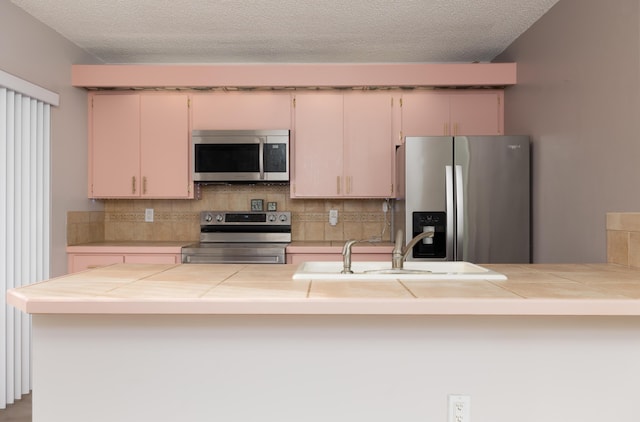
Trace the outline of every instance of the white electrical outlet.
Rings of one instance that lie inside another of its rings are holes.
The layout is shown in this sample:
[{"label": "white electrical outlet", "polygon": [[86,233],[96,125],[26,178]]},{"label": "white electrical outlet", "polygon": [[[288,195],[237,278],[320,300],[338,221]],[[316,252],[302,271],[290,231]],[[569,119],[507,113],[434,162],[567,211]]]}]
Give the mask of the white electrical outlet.
[{"label": "white electrical outlet", "polygon": [[388,203],[385,201],[383,201],[382,206],[382,211],[385,213],[389,212],[388,211]]},{"label": "white electrical outlet", "polygon": [[337,224],[338,220],[338,210],[337,210],[334,209],[329,211],[329,221],[330,225],[334,226]]},{"label": "white electrical outlet", "polygon": [[154,220],[154,209],[150,208],[146,208],[148,209],[145,209],[145,222],[153,222]]},{"label": "white electrical outlet", "polygon": [[470,422],[470,395],[449,395],[448,398],[448,422]]}]

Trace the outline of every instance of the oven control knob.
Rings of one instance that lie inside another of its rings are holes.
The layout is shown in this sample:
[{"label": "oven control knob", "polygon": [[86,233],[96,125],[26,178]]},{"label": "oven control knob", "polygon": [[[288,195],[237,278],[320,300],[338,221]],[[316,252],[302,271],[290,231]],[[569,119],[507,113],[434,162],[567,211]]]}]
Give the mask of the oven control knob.
[{"label": "oven control knob", "polygon": [[216,217],[216,221],[219,222],[223,222],[224,218],[222,214],[217,214]]},{"label": "oven control knob", "polygon": [[286,214],[282,214],[281,216],[280,214],[280,221],[284,222],[287,221],[287,216]]},{"label": "oven control knob", "polygon": [[204,219],[205,219],[206,222],[211,222],[213,218],[211,214],[207,214]]},{"label": "oven control knob", "polygon": [[276,215],[272,214],[268,215],[268,221],[271,222],[275,222],[276,220]]}]

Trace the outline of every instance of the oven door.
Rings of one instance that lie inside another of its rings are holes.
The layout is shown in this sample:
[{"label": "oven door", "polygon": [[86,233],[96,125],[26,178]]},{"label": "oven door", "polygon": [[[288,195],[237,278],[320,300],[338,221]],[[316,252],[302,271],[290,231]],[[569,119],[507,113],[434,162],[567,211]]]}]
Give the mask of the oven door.
[{"label": "oven door", "polygon": [[287,244],[267,244],[245,243],[202,243],[182,248],[182,263],[191,264],[239,263],[244,264],[285,264],[285,252]]}]

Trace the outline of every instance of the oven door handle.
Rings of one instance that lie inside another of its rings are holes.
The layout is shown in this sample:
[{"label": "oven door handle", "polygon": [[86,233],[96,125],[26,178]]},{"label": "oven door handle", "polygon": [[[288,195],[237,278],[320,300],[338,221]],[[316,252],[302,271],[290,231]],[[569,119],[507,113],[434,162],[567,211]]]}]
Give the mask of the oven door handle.
[{"label": "oven door handle", "polygon": [[267,256],[259,257],[251,256],[247,257],[241,256],[213,256],[191,255],[185,255],[182,259],[182,263],[187,264],[265,264],[285,264],[284,260],[278,256]]},{"label": "oven door handle", "polygon": [[261,137],[259,137],[259,165],[260,179],[264,181],[264,156],[265,138]]}]

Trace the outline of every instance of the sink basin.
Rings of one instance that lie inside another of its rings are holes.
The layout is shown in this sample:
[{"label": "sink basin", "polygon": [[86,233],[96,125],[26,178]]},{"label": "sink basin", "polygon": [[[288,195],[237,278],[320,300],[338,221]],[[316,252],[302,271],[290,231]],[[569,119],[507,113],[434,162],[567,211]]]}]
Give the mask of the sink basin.
[{"label": "sink basin", "polygon": [[394,280],[398,279],[413,280],[430,280],[434,279],[461,280],[507,280],[506,276],[475,264],[461,261],[448,261],[436,262],[412,261],[404,262],[404,269],[391,269],[391,262],[384,261],[360,262],[352,262],[352,268],[353,274],[342,274],[343,265],[341,261],[313,261],[300,264],[292,279],[339,280]]}]

